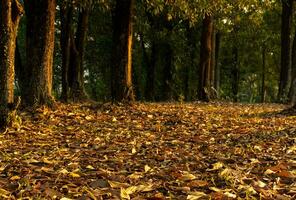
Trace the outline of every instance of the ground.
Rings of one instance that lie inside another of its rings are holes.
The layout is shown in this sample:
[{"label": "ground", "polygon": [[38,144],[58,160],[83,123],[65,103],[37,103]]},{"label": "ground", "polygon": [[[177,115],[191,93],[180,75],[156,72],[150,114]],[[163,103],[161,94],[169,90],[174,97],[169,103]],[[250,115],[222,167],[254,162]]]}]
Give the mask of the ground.
[{"label": "ground", "polygon": [[223,103],[192,103],[188,104],[174,103],[136,103],[132,105],[91,104],[60,104],[53,110],[41,108],[33,112],[27,111],[19,112],[23,123],[7,130],[0,136],[0,193],[1,199],[147,199],[153,200],[175,199],[296,199],[296,111],[282,111],[287,108],[283,105],[269,104],[250,105]]}]

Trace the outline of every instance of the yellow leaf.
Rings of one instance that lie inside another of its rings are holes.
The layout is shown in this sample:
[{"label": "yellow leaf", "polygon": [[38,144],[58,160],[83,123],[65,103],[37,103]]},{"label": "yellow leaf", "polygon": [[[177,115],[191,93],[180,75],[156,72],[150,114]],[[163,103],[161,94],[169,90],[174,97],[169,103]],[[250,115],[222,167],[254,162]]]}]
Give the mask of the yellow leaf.
[{"label": "yellow leaf", "polygon": [[188,172],[184,171],[183,174],[179,179],[183,181],[193,180],[196,179],[196,176],[192,174],[191,174]]},{"label": "yellow leaf", "polygon": [[189,192],[191,193],[187,196],[187,200],[197,200],[203,197],[207,196],[204,192],[200,192],[197,191],[193,192]]},{"label": "yellow leaf", "polygon": [[64,174],[64,175],[69,173],[67,169],[63,169],[59,171],[60,174]]},{"label": "yellow leaf", "polygon": [[224,165],[224,164],[220,162],[216,162],[218,163],[213,164],[213,168],[211,169],[206,170],[208,171],[213,171],[221,169]]},{"label": "yellow leaf", "polygon": [[127,188],[126,189],[122,188],[121,189],[121,194],[120,192],[121,198],[126,199],[130,199],[130,196],[128,196],[136,192],[137,190],[137,186],[131,186]]},{"label": "yellow leaf", "polygon": [[128,187],[129,185],[125,183],[118,182],[114,181],[108,181],[108,182],[112,189],[113,188],[117,188]]},{"label": "yellow leaf", "polygon": [[8,200],[10,193],[10,192],[4,189],[0,188],[0,196],[4,198],[7,198]]},{"label": "yellow leaf", "polygon": [[22,178],[18,176],[13,176],[9,179],[12,181],[18,180]]},{"label": "yellow leaf", "polygon": [[89,165],[85,168],[92,170],[96,169],[92,166],[90,165]]},{"label": "yellow leaf", "polygon": [[145,168],[145,173],[146,173],[152,169],[147,165],[145,165],[144,170]]},{"label": "yellow leaf", "polygon": [[72,172],[68,175],[74,178],[79,178],[81,176],[79,174]]}]

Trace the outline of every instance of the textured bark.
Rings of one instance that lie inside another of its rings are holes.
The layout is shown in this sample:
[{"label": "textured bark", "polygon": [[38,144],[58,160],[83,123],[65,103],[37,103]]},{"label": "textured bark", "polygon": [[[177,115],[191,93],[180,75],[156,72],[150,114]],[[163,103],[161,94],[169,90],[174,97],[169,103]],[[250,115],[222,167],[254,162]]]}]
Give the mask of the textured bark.
[{"label": "textured bark", "polygon": [[132,16],[133,0],[117,0],[115,9],[112,17],[113,23],[113,43],[112,58],[111,65],[112,63],[111,72],[111,78],[112,76],[111,85],[111,96],[114,101],[133,101],[135,100],[132,82]]},{"label": "textured bark", "polygon": [[23,9],[21,4],[16,0],[1,0],[0,3],[0,65],[0,130],[10,124],[11,120],[13,120],[15,113],[13,110],[14,96],[14,77],[15,65],[14,67],[15,59],[15,53],[17,32],[20,18],[23,13]]},{"label": "textured bark", "polygon": [[26,105],[30,106],[34,106],[45,105],[52,106],[54,102],[54,99],[52,95],[52,75],[53,60],[54,44],[55,26],[54,28],[55,16],[56,4],[55,0],[25,0],[25,4],[27,24],[26,49],[27,60],[26,67],[26,82],[27,83],[22,92],[22,96],[24,100]]},{"label": "textured bark", "polygon": [[211,70],[212,50],[213,52],[212,45],[213,24],[213,17],[207,14],[203,20],[203,22],[201,39],[200,54],[199,77],[199,83],[198,96],[199,100],[204,101],[209,101],[210,99],[209,93],[211,89]]},{"label": "textured bark", "polygon": [[291,40],[292,24],[293,6],[294,0],[282,0],[282,15],[281,36],[281,63],[280,80],[279,85],[278,100],[282,102],[282,101],[286,101],[289,88],[290,73],[291,63]]}]

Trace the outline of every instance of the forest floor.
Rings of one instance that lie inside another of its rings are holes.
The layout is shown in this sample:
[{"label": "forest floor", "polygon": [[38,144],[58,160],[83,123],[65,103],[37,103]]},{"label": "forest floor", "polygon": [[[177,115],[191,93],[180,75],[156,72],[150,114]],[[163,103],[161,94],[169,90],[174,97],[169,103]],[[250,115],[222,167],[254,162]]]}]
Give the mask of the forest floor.
[{"label": "forest floor", "polygon": [[128,106],[104,104],[100,105],[80,104],[59,104],[55,110],[41,108],[34,112],[24,111],[20,113],[22,125],[7,130],[0,137],[0,199],[60,199],[64,200],[75,199],[143,199],[157,200],[168,199],[282,199],[296,199],[296,111],[284,111],[286,106],[273,104],[258,104],[254,105],[222,103],[190,103],[186,104],[174,103],[137,103]]}]

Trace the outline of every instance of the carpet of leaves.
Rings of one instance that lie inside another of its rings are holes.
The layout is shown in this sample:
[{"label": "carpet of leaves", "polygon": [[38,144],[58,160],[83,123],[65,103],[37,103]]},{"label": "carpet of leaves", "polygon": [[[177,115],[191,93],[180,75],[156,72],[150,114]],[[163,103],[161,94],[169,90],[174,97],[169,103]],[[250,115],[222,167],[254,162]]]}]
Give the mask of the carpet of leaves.
[{"label": "carpet of leaves", "polygon": [[286,107],[282,105],[269,104],[247,105],[242,104],[214,103],[209,104],[201,103],[180,104],[176,103],[137,103],[130,105],[59,104],[56,109],[40,108],[32,112],[21,112],[22,125],[7,130],[0,137],[0,199],[59,199],[63,200],[76,199],[148,199],[152,200],[173,199],[296,199],[296,111],[283,111]]}]

